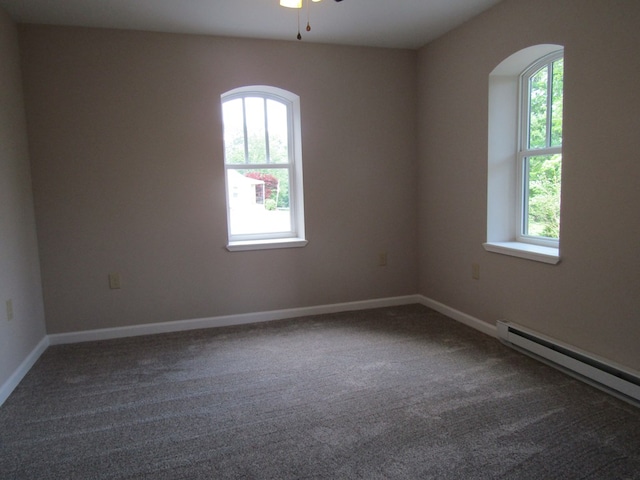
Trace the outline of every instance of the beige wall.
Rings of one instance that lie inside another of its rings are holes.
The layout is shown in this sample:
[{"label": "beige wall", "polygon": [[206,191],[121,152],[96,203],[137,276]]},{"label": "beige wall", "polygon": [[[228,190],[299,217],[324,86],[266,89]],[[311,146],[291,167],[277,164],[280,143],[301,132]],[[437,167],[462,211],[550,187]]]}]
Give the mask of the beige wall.
[{"label": "beige wall", "polygon": [[[53,333],[336,303],[416,293],[418,281],[417,244],[416,51],[328,46],[294,43],[91,29],[20,26],[20,35],[48,333]],[[220,94],[234,87],[265,83],[289,90],[301,96],[307,248],[233,253],[227,252],[220,104]],[[121,272],[122,290],[108,290],[107,273]],[[378,267],[378,252],[388,252],[388,267]]]},{"label": "beige wall", "polygon": [[[4,384],[45,336],[44,315],[42,297],[30,174],[16,29],[6,13],[0,9],[0,387]],[[6,300],[12,300],[14,317],[11,321],[7,321]]]},{"label": "beige wall", "polygon": [[[519,323],[635,369],[640,369],[640,162],[640,2],[625,0],[508,0],[422,49],[419,54],[420,242],[420,293],[488,322],[503,319]],[[561,261],[557,267],[486,252],[481,245],[486,236],[487,126],[488,74],[507,56],[527,46],[544,43],[565,45],[565,86]],[[481,265],[481,280],[471,280],[471,264],[475,261]]]},{"label": "beige wall", "polygon": [[[594,0],[507,0],[417,52],[102,30],[25,26],[19,29],[48,332],[52,333],[305,306],[420,293],[490,323],[504,317],[630,367],[640,370],[640,300],[639,209],[640,95],[636,86],[640,77],[640,3],[629,1]],[[520,49],[538,43],[558,43],[566,46],[565,145],[563,180],[562,261],[557,267],[485,252],[488,75],[500,61]],[[301,95],[308,244],[304,249],[230,253],[224,249],[226,238],[219,95],[228,89],[247,84],[273,84]],[[16,142],[16,152],[1,158],[3,193],[12,199],[2,202],[2,261],[10,257],[10,270],[0,269],[1,291],[28,309],[25,323],[2,323],[1,380],[43,335],[25,142],[20,106],[15,104],[2,119],[0,134]],[[2,15],[0,95],[20,99],[13,25]],[[106,274],[115,271],[122,273],[123,289],[109,291]],[[481,280],[471,280],[471,263],[481,264]],[[389,253],[389,267],[377,267],[377,254]]]}]

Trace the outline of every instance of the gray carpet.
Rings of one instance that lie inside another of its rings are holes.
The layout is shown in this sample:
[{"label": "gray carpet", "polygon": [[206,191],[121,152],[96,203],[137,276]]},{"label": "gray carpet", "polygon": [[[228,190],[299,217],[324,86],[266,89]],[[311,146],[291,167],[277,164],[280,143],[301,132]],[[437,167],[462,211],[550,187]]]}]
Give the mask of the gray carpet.
[{"label": "gray carpet", "polygon": [[0,410],[0,478],[5,479],[451,479],[640,479],[640,410],[501,345],[494,340],[422,306],[411,305],[242,326],[52,347],[47,350]]}]

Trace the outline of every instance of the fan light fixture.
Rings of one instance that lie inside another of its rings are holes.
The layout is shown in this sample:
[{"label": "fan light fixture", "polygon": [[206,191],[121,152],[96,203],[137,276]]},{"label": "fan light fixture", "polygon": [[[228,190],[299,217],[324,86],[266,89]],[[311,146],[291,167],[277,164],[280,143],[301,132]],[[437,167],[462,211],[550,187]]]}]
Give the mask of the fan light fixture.
[{"label": "fan light fixture", "polygon": [[[296,38],[300,41],[302,38],[300,31],[300,11],[303,7],[304,0],[279,0],[279,5],[287,8],[298,9],[298,33]],[[309,0],[306,0],[307,8],[307,21],[306,30],[308,33],[311,29],[309,19]],[[323,0],[310,0],[315,3]],[[335,0],[337,3],[343,0]]]},{"label": "fan light fixture", "polygon": [[[301,9],[302,8],[303,0],[280,0],[280,5],[284,7]],[[322,0],[311,0],[314,2],[319,2]]]}]

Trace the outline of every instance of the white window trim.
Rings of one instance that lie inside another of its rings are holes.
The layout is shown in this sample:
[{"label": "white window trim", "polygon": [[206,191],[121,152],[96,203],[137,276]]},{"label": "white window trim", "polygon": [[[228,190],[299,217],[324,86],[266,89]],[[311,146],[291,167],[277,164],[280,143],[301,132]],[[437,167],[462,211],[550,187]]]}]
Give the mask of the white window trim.
[{"label": "white window trim", "polygon": [[228,242],[226,247],[229,252],[241,251],[304,247],[308,242],[305,236],[303,183],[302,162],[302,151],[300,109],[300,97],[293,93],[276,87],[260,85],[235,88],[221,95],[221,103],[237,98],[253,96],[276,100],[287,104],[289,120],[291,127],[289,131],[289,164],[285,166],[277,164],[252,164],[251,168],[286,168],[290,171],[289,181],[291,224],[292,228],[291,232],[283,232],[263,234],[231,235],[230,231],[230,220],[227,170],[234,169],[234,165],[228,165],[224,158],[225,180],[225,199],[227,211],[227,222]]},{"label": "white window trim", "polygon": [[550,247],[514,241],[515,242],[486,242],[482,245],[486,251],[517,257],[521,258],[555,265],[560,262],[559,249],[556,247]]},{"label": "white window trim", "polygon": [[486,251],[555,265],[561,261],[559,242],[538,237],[533,238],[521,235],[522,229],[522,205],[517,203],[522,201],[522,186],[520,182],[519,139],[522,126],[520,120],[520,93],[521,77],[524,71],[535,62],[564,49],[561,45],[546,44],[533,46],[520,51],[501,62],[489,75],[489,110],[487,212],[487,240],[483,245]]},{"label": "white window trim", "polygon": [[233,252],[238,251],[261,250],[271,249],[292,248],[297,248],[306,246],[309,242],[307,240],[295,238],[283,238],[279,239],[272,239],[229,242],[226,249]]}]

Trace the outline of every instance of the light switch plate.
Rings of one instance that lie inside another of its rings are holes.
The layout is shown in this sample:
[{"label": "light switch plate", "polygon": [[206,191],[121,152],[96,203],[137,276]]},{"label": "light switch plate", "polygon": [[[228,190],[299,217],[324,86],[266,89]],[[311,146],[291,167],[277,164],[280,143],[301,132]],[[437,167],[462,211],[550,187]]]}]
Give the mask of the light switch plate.
[{"label": "light switch plate", "polygon": [[121,283],[120,274],[118,273],[110,273],[109,276],[109,285],[110,289],[120,289],[121,287]]},{"label": "light switch plate", "polygon": [[14,318],[14,313],[13,308],[12,299],[10,299],[6,301],[6,312],[7,320],[10,321]]}]

